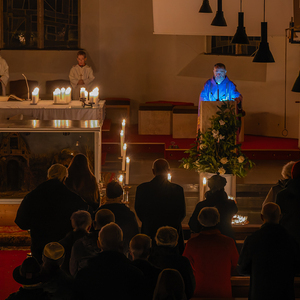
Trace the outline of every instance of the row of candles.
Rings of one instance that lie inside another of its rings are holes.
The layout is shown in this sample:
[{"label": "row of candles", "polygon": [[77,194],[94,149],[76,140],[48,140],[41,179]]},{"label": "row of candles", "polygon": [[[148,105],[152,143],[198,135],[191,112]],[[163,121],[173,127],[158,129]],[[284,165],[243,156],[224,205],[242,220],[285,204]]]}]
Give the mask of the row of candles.
[{"label": "row of candles", "polygon": [[[60,89],[56,88],[53,93],[53,99],[54,103],[58,103],[63,102],[69,103],[71,100],[71,91],[73,90],[69,86],[66,90],[64,87]],[[98,104],[99,96],[99,89],[100,88],[96,87],[89,93],[87,92],[85,88],[81,88],[80,91],[80,98],[83,99],[87,99],[89,103],[94,104]],[[32,92],[32,104],[37,104],[39,100],[39,89],[37,86]]]}]

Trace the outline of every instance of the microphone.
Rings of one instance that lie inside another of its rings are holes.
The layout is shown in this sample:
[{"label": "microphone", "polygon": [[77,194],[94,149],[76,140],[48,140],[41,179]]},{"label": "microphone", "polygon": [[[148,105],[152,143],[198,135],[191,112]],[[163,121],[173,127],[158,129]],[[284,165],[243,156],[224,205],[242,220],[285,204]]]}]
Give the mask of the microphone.
[{"label": "microphone", "polygon": [[28,82],[26,77],[23,73],[22,75],[25,79],[27,87],[28,93],[28,98],[25,100],[30,101],[31,99],[30,98],[30,94]]}]

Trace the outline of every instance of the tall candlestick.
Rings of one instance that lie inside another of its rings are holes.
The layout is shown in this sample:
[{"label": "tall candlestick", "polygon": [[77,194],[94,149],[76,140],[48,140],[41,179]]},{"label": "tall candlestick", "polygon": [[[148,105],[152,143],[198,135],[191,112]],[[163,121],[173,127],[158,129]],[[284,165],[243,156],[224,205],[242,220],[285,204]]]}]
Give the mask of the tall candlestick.
[{"label": "tall candlestick", "polygon": [[120,135],[120,143],[121,157],[123,156],[123,152],[124,140],[124,134],[123,130],[121,130]]},{"label": "tall candlestick", "polygon": [[126,155],[127,145],[128,144],[124,143],[123,150],[122,165],[122,171],[125,171],[125,163]]},{"label": "tall candlestick", "polygon": [[130,158],[128,157],[126,157],[126,173],[125,184],[128,185],[129,183],[129,176],[130,162]]}]

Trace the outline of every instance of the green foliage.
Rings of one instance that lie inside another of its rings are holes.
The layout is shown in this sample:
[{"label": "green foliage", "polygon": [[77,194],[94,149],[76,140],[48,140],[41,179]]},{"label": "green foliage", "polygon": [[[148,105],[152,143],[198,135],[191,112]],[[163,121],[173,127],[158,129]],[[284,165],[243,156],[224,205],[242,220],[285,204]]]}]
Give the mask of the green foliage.
[{"label": "green foliage", "polygon": [[236,144],[236,135],[240,126],[240,123],[238,119],[240,116],[235,113],[235,106],[229,101],[223,101],[220,106],[218,106],[219,111],[210,119],[211,123],[211,127],[202,133],[199,129],[197,138],[191,149],[185,151],[189,154],[188,158],[182,158],[180,167],[183,167],[187,169],[194,169],[199,172],[219,173],[220,175],[225,174],[232,174],[241,177],[245,177],[247,173],[255,164],[242,153],[241,148],[241,144]]}]

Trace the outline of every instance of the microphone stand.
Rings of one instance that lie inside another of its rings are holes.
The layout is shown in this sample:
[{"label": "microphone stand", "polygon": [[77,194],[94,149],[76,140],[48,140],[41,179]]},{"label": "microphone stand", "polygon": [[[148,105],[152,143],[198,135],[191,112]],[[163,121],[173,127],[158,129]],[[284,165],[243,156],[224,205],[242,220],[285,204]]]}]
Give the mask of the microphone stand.
[{"label": "microphone stand", "polygon": [[31,101],[30,96],[30,94],[28,82],[26,77],[23,73],[22,75],[25,79],[27,87],[28,93],[28,98],[25,100],[30,101]]}]

